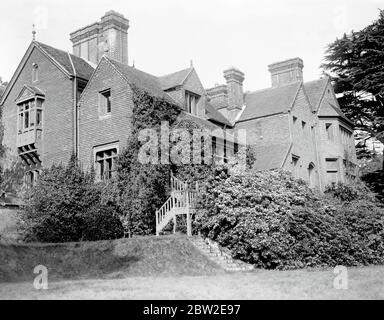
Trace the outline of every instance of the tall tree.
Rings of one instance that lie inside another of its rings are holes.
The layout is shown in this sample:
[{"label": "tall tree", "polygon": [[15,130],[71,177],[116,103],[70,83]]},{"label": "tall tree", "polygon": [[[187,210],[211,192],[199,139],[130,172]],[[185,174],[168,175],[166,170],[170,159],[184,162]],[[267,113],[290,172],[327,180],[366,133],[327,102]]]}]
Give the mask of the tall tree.
[{"label": "tall tree", "polygon": [[325,57],[325,62],[322,66],[326,72],[330,72],[335,86],[335,92],[340,95],[338,99],[340,105],[345,114],[354,122],[356,130],[360,130],[366,133],[368,137],[374,137],[384,144],[384,10],[380,10],[378,19],[363,29],[356,32],[352,31],[349,35],[345,34],[341,39],[337,39],[332,43],[328,45]]}]

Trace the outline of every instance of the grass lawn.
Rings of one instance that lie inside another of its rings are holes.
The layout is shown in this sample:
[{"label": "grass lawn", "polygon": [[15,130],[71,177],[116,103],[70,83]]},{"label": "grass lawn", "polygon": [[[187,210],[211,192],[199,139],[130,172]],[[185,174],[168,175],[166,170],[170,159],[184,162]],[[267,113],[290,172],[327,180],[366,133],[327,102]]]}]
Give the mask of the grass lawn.
[{"label": "grass lawn", "polygon": [[375,267],[348,268],[349,281],[347,290],[338,290],[333,288],[333,282],[334,278],[333,269],[323,270],[268,271],[262,270],[257,270],[251,273],[204,276],[146,277],[129,277],[125,279],[101,280],[83,280],[54,282],[50,283],[48,290],[35,290],[32,285],[32,281],[19,283],[8,283],[0,285],[0,299],[7,299],[384,299],[384,266]]},{"label": "grass lawn", "polygon": [[[197,250],[185,236],[163,236],[161,237],[143,237],[105,241],[56,244],[20,244],[0,242],[0,299],[177,299],[384,299],[384,266],[376,266],[353,268],[348,268],[348,290],[335,290],[333,284],[335,276],[332,268],[285,271],[256,270],[248,273],[227,273]],[[48,290],[35,290],[33,286],[35,275],[32,270],[38,265],[47,266],[49,286]]]}]

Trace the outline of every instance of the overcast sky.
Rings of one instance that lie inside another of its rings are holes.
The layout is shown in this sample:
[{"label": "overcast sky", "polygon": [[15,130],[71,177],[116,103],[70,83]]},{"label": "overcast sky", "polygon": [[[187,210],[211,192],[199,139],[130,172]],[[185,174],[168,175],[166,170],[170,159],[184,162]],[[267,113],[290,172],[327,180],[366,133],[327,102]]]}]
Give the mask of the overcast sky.
[{"label": "overcast sky", "polygon": [[130,22],[128,33],[128,43],[129,65],[134,59],[136,68],[155,75],[163,75],[188,67],[191,59],[203,84],[207,88],[224,81],[221,71],[230,66],[235,66],[245,73],[245,90],[255,90],[271,86],[267,65],[274,62],[299,56],[304,60],[304,77],[306,81],[318,78],[322,72],[319,67],[322,62],[326,45],[350,30],[359,30],[377,18],[379,13],[378,8],[384,8],[384,0],[268,0],[264,1],[246,0],[92,0],[12,0],[2,2],[0,12],[0,33],[1,37],[0,64],[0,75],[5,81],[10,79],[32,39],[32,23],[37,24],[37,40],[64,50],[72,52],[69,33],[79,28],[97,21],[108,11],[112,9],[123,14]]}]

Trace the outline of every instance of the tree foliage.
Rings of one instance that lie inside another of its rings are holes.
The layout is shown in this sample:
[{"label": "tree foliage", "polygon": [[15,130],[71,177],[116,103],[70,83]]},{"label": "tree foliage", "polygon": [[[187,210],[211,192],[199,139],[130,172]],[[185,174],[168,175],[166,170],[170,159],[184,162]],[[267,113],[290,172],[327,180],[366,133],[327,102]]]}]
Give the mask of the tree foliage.
[{"label": "tree foliage", "polygon": [[103,201],[103,184],[94,184],[94,176],[90,173],[86,173],[82,171],[75,156],[72,156],[68,164],[55,166],[43,170],[37,185],[33,187],[26,193],[22,210],[22,218],[25,237],[25,241],[54,242],[62,242],[88,240],[115,239],[123,236],[123,228],[119,219],[115,214],[115,207],[110,205],[107,201]]},{"label": "tree foliage", "polygon": [[384,11],[380,9],[379,18],[371,24],[359,31],[348,34],[344,34],[342,38],[336,40],[328,46],[325,58],[326,62],[323,64],[323,68],[332,75],[335,87],[335,92],[341,94],[338,100],[341,107],[344,112],[354,123],[357,129],[368,133],[370,137],[374,137],[384,143]]}]

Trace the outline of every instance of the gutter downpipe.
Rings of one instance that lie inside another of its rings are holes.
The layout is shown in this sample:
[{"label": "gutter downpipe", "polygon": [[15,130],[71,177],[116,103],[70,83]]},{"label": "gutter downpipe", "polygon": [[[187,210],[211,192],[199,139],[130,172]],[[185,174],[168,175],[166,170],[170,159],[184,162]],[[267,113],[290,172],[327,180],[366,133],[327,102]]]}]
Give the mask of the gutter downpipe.
[{"label": "gutter downpipe", "polygon": [[74,130],[73,134],[74,142],[74,153],[77,158],[78,156],[79,151],[78,142],[78,119],[77,98],[77,74],[71,57],[68,51],[68,55],[73,71],[74,75],[73,90],[73,116]]}]

